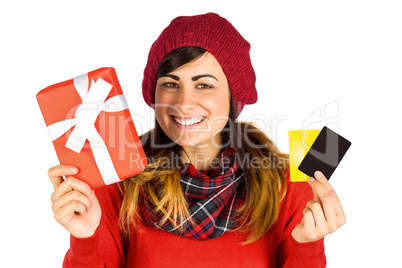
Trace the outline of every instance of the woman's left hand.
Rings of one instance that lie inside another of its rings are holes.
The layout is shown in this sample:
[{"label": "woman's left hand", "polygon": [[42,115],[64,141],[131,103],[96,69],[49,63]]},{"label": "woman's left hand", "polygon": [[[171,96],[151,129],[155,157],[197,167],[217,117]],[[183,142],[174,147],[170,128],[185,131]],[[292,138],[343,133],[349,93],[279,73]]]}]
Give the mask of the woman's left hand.
[{"label": "woman's left hand", "polygon": [[303,243],[316,241],[333,232],[343,225],[344,225],[346,221],[343,209],[336,193],[326,178],[320,171],[315,171],[315,179],[310,177],[309,182],[311,186],[314,194],[314,200],[307,202],[306,207],[303,212],[304,215],[301,223],[292,230],[292,235],[295,240],[300,243]]}]

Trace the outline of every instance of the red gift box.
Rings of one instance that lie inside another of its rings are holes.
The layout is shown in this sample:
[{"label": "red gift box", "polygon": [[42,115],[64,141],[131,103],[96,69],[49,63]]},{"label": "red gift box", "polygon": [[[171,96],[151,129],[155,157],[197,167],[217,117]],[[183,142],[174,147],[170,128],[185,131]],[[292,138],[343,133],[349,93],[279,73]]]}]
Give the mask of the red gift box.
[{"label": "red gift box", "polygon": [[123,94],[114,68],[101,68],[69,80],[50,86],[40,91],[36,97],[61,164],[73,165],[79,169],[76,177],[86,182],[94,189],[119,181],[142,172],[147,164],[147,160],[129,112],[127,103]]}]

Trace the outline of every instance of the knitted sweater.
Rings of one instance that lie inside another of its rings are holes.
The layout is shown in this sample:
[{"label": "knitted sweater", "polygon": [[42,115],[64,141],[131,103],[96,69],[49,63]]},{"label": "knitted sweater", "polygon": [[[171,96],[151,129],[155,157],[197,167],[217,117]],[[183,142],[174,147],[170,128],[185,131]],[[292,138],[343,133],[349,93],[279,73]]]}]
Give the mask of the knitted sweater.
[{"label": "knitted sweater", "polygon": [[306,267],[310,268],[326,266],[326,258],[324,252],[324,240],[307,243],[298,243],[291,235],[292,229],[302,221],[303,211],[307,202],[313,199],[313,193],[308,183],[300,182],[290,182],[288,174],[287,179],[288,191],[281,203],[279,216],[277,221],[273,226],[262,238],[255,242],[247,245],[239,244],[245,240],[246,234],[235,232],[228,232],[214,239],[203,241],[182,237],[139,222],[140,231],[132,231],[130,237],[125,238],[119,230],[118,218],[122,197],[116,184],[104,187],[95,191],[102,209],[102,217],[99,227],[93,236],[86,238],[70,237],[70,248],[65,257],[63,267],[134,267],[138,268],[147,267],[189,267],[193,268],[202,267],[254,267]]}]

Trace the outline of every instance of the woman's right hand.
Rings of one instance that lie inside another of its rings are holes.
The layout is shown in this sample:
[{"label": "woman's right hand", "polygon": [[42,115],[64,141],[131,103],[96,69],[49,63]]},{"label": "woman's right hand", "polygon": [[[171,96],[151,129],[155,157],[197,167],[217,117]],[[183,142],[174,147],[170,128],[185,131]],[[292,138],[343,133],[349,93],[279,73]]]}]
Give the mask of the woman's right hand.
[{"label": "woman's right hand", "polygon": [[[92,236],[99,226],[101,217],[101,208],[95,195],[88,184],[72,176],[77,173],[78,169],[74,167],[66,165],[59,165],[49,169],[48,175],[54,187],[54,191],[51,196],[52,208],[56,221],[68,230],[70,234],[78,238],[83,238]],[[65,180],[62,178],[65,176]]]}]

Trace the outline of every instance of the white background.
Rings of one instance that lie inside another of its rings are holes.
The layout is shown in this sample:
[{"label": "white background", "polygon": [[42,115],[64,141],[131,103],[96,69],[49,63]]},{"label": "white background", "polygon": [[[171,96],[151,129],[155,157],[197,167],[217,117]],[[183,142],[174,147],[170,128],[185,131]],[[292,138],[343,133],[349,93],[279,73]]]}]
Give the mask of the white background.
[{"label": "white background", "polygon": [[327,125],[352,142],[352,146],[330,180],[342,201],[347,218],[347,224],[326,238],[326,253],[329,267],[402,267],[402,261],[400,257],[402,186],[399,167],[401,158],[400,119],[401,113],[399,93],[402,89],[402,8],[399,1],[216,1],[136,1],[129,2],[79,1],[3,1],[0,5],[0,82],[1,87],[0,108],[1,127],[0,135],[2,156],[1,165],[0,267],[60,267],[69,243],[68,233],[53,219],[50,198],[53,188],[47,177],[47,169],[59,164],[34,95],[43,88],[104,66],[115,67],[138,131],[142,133],[152,127],[153,113],[143,100],[141,92],[142,74],[151,44],[174,17],[181,15],[192,15],[213,11],[228,19],[252,45],[251,56],[256,73],[259,98],[257,104],[245,107],[240,119],[244,121],[259,120],[259,124],[284,152],[288,151],[288,131],[292,129],[317,128]]}]

